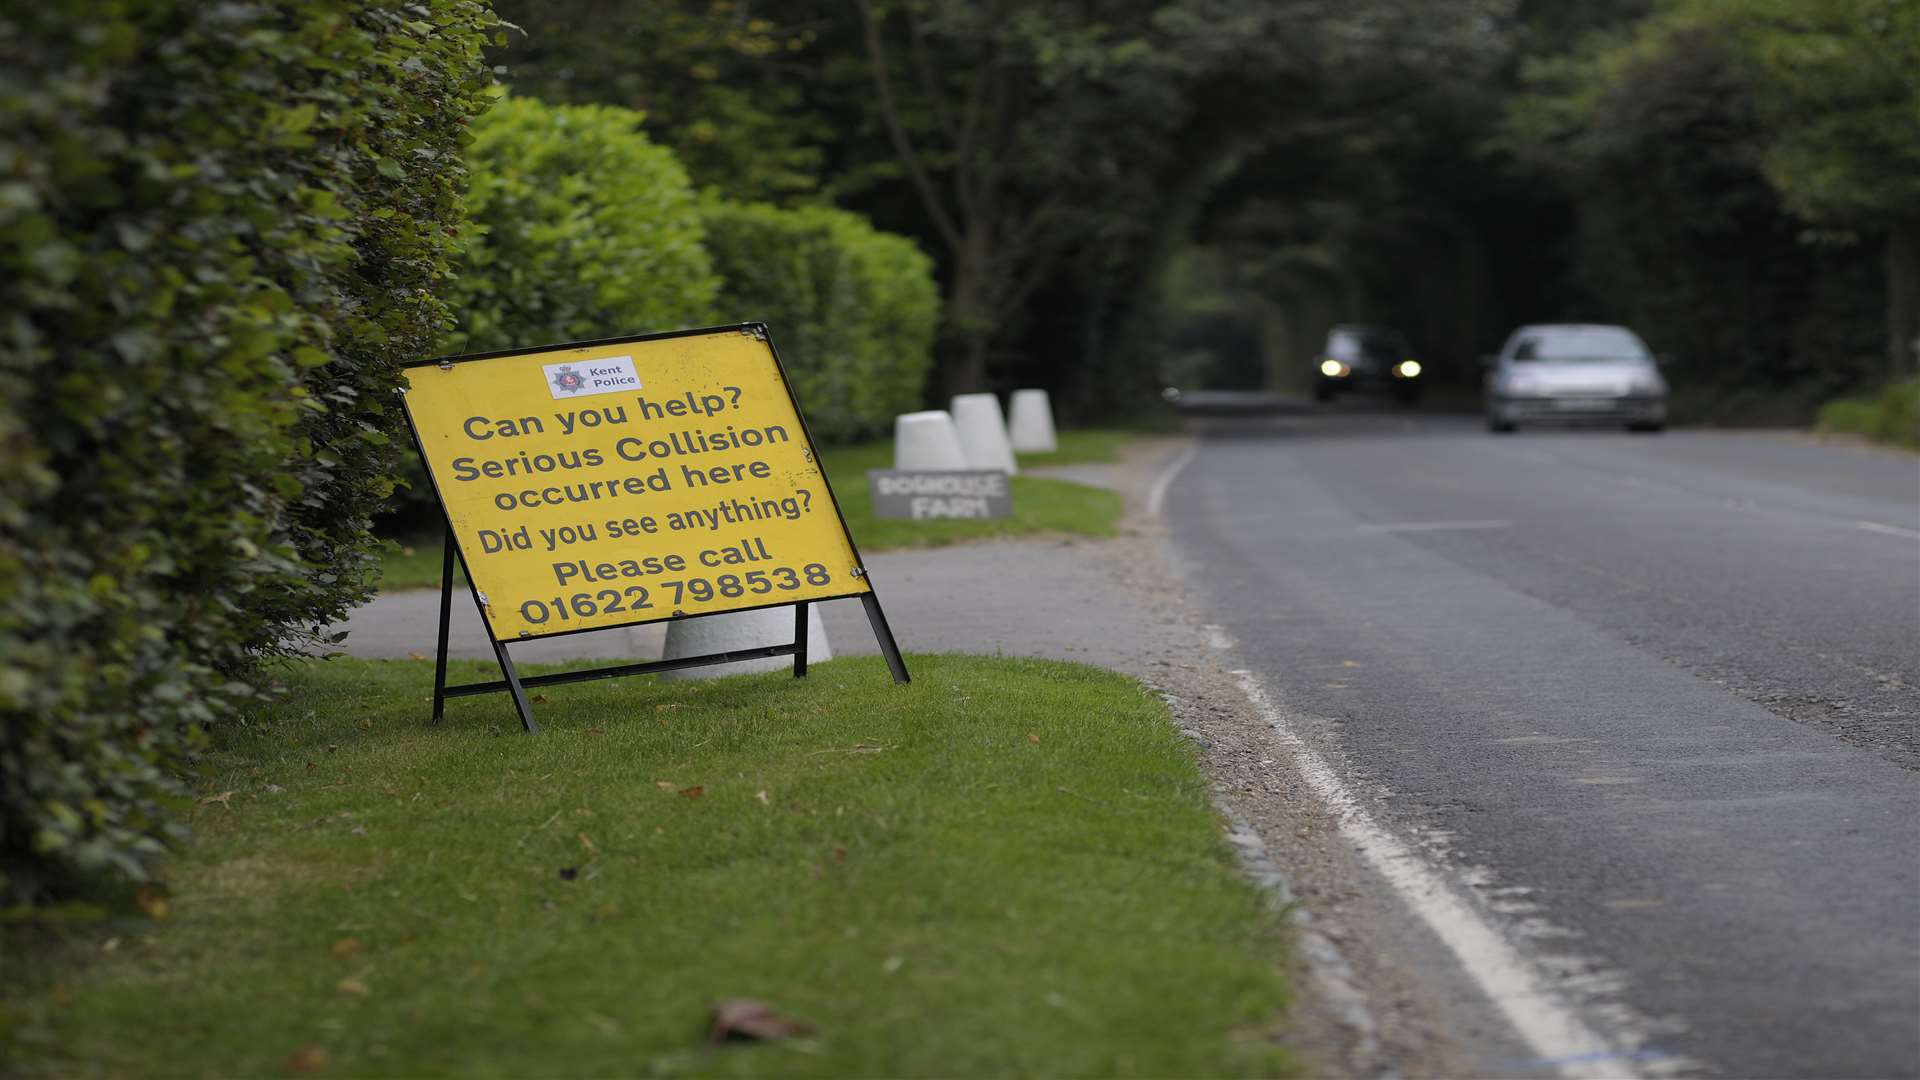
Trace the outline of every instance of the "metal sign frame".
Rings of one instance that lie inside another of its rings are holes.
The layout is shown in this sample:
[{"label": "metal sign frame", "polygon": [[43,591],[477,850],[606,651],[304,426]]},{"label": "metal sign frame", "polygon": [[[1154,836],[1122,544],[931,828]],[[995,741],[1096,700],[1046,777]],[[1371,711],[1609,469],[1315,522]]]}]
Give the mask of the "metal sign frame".
[{"label": "metal sign frame", "polygon": [[[694,615],[668,615],[502,640],[495,632],[430,463],[403,386],[400,390],[405,420],[442,513],[445,530],[434,688],[431,721],[441,721],[447,698],[508,691],[526,732],[538,732],[525,688],[614,678],[747,660],[792,656],[794,677],[804,677],[807,670],[809,604],[858,596],[896,685],[911,682],[908,671],[844,515],[779,352],[763,321],[725,325],[468,354],[405,362],[402,369],[436,367],[447,371],[457,364],[559,351],[733,333],[752,337],[766,345],[784,391],[798,421],[806,451],[818,469],[830,504],[856,564],[852,574],[868,583],[865,591],[784,603],[777,601]],[[522,678],[507,648],[516,640],[537,640],[664,622],[679,621],[790,605],[796,611],[793,642],[684,658],[572,670]],[[453,574],[456,555],[502,673],[502,680],[452,685],[446,682],[453,590]]]}]

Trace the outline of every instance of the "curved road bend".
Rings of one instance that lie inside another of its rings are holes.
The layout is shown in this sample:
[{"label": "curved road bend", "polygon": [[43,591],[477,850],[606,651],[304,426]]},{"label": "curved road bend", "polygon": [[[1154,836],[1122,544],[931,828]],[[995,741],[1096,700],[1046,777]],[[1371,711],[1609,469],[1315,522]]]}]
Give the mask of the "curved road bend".
[{"label": "curved road bend", "polygon": [[1391,830],[1443,856],[1454,887],[1525,951],[1593,1027],[1641,1050],[1631,1068],[1732,1077],[1920,1075],[1920,462],[1910,456],[1762,435],[1678,431],[1657,437],[1580,431],[1493,437],[1465,419],[1380,413],[1223,420],[1214,423],[1165,500],[1176,551],[1201,600],[1281,706],[1325,734],[1312,736]]}]

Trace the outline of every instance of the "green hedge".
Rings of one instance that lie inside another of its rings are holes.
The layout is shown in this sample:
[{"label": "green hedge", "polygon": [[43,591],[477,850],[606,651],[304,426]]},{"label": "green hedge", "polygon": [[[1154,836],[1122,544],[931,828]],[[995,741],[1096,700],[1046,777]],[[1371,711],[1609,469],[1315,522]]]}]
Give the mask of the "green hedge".
[{"label": "green hedge", "polygon": [[387,491],[395,448],[394,360],[431,353],[449,324],[434,291],[458,237],[463,130],[493,81],[480,51],[499,23],[485,3],[451,0],[204,4],[193,0],[72,0],[8,5],[0,18],[0,723],[0,900],[41,900],[65,878],[105,871],[141,878],[177,827],[171,818],[197,725],[220,718],[258,659],[297,646],[366,595],[373,565],[368,516]]},{"label": "green hedge", "polygon": [[1908,379],[1889,384],[1876,393],[1832,401],[1820,408],[1818,425],[1821,430],[1861,435],[1875,440],[1920,450],[1920,379]]},{"label": "green hedge", "polygon": [[827,441],[845,441],[888,429],[895,414],[919,408],[940,310],[931,262],[909,239],[877,231],[859,215],[821,207],[789,209],[708,199],[703,204],[707,244],[723,282],[712,322],[767,321],[815,435]]},{"label": "green hedge", "polygon": [[448,351],[485,351],[678,328],[697,323],[711,304],[715,288],[694,197],[683,169],[668,149],[651,144],[640,131],[641,114],[609,106],[553,106],[531,99],[509,97],[476,123],[468,154],[472,177],[467,208],[479,229],[468,236],[451,300],[460,329],[447,342]]}]

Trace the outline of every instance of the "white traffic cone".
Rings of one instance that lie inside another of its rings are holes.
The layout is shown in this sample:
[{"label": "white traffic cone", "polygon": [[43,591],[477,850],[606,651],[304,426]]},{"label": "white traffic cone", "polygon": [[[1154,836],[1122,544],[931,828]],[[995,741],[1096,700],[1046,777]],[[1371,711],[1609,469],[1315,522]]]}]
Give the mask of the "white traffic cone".
[{"label": "white traffic cone", "polygon": [[1015,390],[1011,397],[1009,422],[1011,447],[1015,452],[1050,453],[1057,450],[1057,439],[1048,392],[1042,389]]},{"label": "white traffic cone", "polygon": [[[668,660],[791,643],[794,639],[794,611],[791,605],[671,621],[667,626],[663,658]],[[792,656],[780,656],[679,669],[660,673],[660,678],[671,681],[715,678],[740,674],[792,670]],[[808,666],[831,659],[831,652],[817,603],[808,604]]]},{"label": "white traffic cone", "polygon": [[967,464],[953,417],[945,410],[931,410],[898,415],[896,419],[894,468],[898,470],[926,470],[965,469]]},{"label": "white traffic cone", "polygon": [[1001,470],[1013,475],[1018,471],[998,397],[989,393],[959,395],[952,399],[952,412],[968,468]]}]

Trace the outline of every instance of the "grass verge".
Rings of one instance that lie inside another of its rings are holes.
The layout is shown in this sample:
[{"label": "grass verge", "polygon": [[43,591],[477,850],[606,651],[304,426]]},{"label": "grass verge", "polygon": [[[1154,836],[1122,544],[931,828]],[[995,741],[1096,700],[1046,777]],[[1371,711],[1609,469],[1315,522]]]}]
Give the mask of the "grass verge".
[{"label": "grass verge", "polygon": [[[890,549],[941,546],[961,541],[1051,533],[1104,537],[1114,535],[1124,504],[1119,493],[1058,479],[1017,475],[1010,480],[1014,514],[1004,519],[920,521],[875,518],[867,480],[867,469],[891,468],[893,451],[891,443],[877,442],[823,451],[823,458],[851,534],[863,553]],[[1084,453],[1098,453],[1099,446],[1091,441],[1083,446]]]},{"label": "grass verge", "polygon": [[[1104,537],[1113,535],[1123,510],[1123,499],[1115,493],[1057,479],[1017,476],[1012,479],[1014,516],[999,520],[915,521],[875,518],[865,476],[868,469],[892,467],[892,443],[878,441],[823,451],[823,459],[856,543],[866,552],[900,548],[939,546],[962,541],[1050,533]],[[439,586],[442,548],[439,531],[398,538],[382,558],[383,589],[430,588]],[[1061,432],[1056,453],[1020,455],[1022,467],[1118,461],[1119,446],[1137,434],[1113,428]]]},{"label": "grass verge", "polygon": [[1112,463],[1120,460],[1119,449],[1126,443],[1139,437],[1143,432],[1136,430],[1100,428],[1065,430],[1057,433],[1057,450],[1049,453],[1023,453],[1016,455],[1022,468],[1033,468],[1057,465],[1088,463]]},{"label": "grass verge", "polygon": [[[170,870],[168,919],[120,916],[52,939],[9,930],[10,977],[0,993],[11,1029],[11,1067],[27,1075],[259,1075],[325,1070],[328,1075],[1213,1075],[1285,1071],[1270,1034],[1283,998],[1280,922],[1232,865],[1209,807],[1207,785],[1156,698],[1131,680],[1082,666],[1036,661],[920,655],[911,687],[893,687],[876,659],[834,660],[801,680],[769,675],[690,684],[629,680],[546,689],[540,736],[521,737],[504,698],[459,699],[439,729],[423,723],[431,668],[411,662],[338,661],[291,666],[280,702],[217,738],[193,821],[197,839]],[[813,1036],[771,1044],[703,1045],[709,1001],[754,997],[817,1027]]]},{"label": "grass verge", "polygon": [[[387,540],[381,558],[381,587],[385,589],[436,588],[440,585],[444,552],[442,531],[435,530]],[[464,583],[465,576],[457,561],[454,570],[456,587]]]},{"label": "grass verge", "polygon": [[1920,379],[1908,379],[1889,384],[1877,393],[1841,399],[1827,403],[1820,409],[1817,428],[1824,432],[1860,435],[1879,442],[1920,450]]}]

